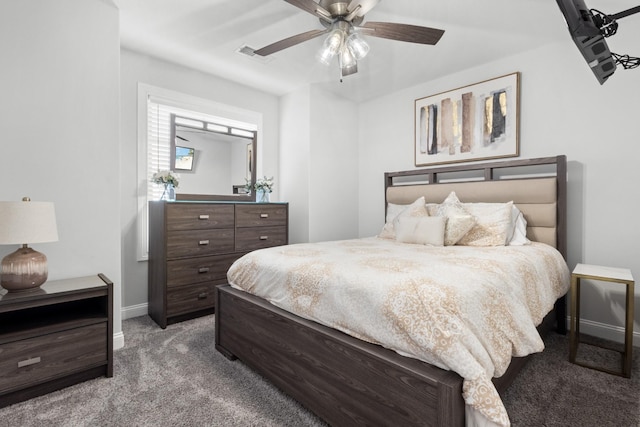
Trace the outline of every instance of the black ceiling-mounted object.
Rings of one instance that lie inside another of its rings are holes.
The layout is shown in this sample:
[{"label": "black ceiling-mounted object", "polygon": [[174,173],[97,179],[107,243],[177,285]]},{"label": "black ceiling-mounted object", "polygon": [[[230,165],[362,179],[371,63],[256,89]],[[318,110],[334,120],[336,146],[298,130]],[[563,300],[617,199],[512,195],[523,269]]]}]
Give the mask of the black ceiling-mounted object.
[{"label": "black ceiling-mounted object", "polygon": [[627,55],[619,55],[611,52],[605,39],[615,34],[618,27],[617,20],[624,17],[640,12],[640,6],[635,7],[613,15],[608,15],[596,10],[587,8],[584,0],[557,0],[558,5],[564,17],[573,40],[601,85],[615,72],[617,64],[627,69],[635,68],[640,65],[640,58],[631,57]]}]

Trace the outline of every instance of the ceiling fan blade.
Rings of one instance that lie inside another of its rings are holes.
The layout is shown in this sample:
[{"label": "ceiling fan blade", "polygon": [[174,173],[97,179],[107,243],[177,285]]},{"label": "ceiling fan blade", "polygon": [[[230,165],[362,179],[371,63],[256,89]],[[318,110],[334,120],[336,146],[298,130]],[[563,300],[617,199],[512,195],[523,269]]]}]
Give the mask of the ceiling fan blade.
[{"label": "ceiling fan blade", "polygon": [[353,0],[349,3],[348,10],[352,14],[359,5],[361,7],[355,12],[355,16],[362,17],[378,4],[381,0]]},{"label": "ceiling fan blade", "polygon": [[444,33],[444,30],[426,27],[412,25],[383,22],[367,22],[358,29],[364,34],[371,36],[409,42],[424,44],[435,45],[440,39]]},{"label": "ceiling fan blade", "polygon": [[286,2],[322,19],[324,19],[331,23],[331,14],[325,9],[313,0],[285,0]]},{"label": "ceiling fan blade", "polygon": [[298,44],[309,40],[319,36],[328,32],[329,30],[312,30],[304,33],[298,34],[288,38],[281,40],[270,45],[264,47],[255,51],[255,54],[262,56],[266,56],[279,51]]}]

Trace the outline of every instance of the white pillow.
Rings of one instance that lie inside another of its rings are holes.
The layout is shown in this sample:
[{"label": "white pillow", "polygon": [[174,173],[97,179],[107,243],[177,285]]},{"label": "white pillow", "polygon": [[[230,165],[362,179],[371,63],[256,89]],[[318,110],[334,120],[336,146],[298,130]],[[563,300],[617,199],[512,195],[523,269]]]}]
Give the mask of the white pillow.
[{"label": "white pillow", "polygon": [[469,232],[458,241],[457,245],[474,246],[505,246],[512,229],[511,221],[513,201],[505,203],[467,203],[463,204],[464,208],[472,215],[476,218],[476,224]]},{"label": "white pillow", "polygon": [[393,221],[397,216],[399,214],[410,205],[403,205],[391,203],[387,203],[387,208],[385,224],[386,223],[394,222]]},{"label": "white pillow", "polygon": [[456,192],[451,192],[443,202],[442,204],[436,206],[433,211],[436,215],[447,219],[445,227],[444,245],[449,246],[454,245],[470,231],[476,225],[476,219],[466,211],[457,197]]},{"label": "white pillow", "polygon": [[526,237],[527,229],[527,222],[522,213],[514,204],[512,210],[512,231],[511,235],[507,239],[507,245],[517,246],[531,244],[530,240]]},{"label": "white pillow", "polygon": [[446,221],[444,217],[419,217],[399,216],[394,222],[394,226],[396,233],[396,240],[400,242],[427,245],[440,246],[444,246],[445,223]]},{"label": "white pillow", "polygon": [[398,218],[403,217],[428,217],[428,214],[425,208],[425,201],[424,197],[420,197],[415,201],[400,212],[392,221],[388,221],[384,226],[381,232],[377,237],[388,239],[395,239],[394,221]]}]

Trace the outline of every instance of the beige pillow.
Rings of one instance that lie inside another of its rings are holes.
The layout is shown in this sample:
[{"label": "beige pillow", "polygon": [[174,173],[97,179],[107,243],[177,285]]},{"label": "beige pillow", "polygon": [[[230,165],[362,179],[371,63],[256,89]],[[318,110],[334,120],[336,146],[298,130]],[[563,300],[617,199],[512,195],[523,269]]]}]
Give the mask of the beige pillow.
[{"label": "beige pillow", "polygon": [[425,206],[430,217],[431,216],[437,216],[437,209],[439,208],[440,204],[434,203],[426,203],[426,205]]},{"label": "beige pillow", "polygon": [[396,233],[396,240],[400,242],[427,245],[440,246],[444,246],[444,236],[446,219],[443,217],[412,217],[406,216],[397,218],[394,222],[394,226]]},{"label": "beige pillow", "polygon": [[454,245],[468,233],[476,225],[476,219],[465,210],[462,204],[457,197],[456,192],[451,192],[443,202],[434,209],[435,215],[447,218],[445,229],[444,245],[449,246]]},{"label": "beige pillow", "polygon": [[463,204],[464,209],[476,218],[476,224],[470,231],[457,242],[458,245],[473,246],[504,246],[507,242],[507,238],[510,234],[512,229],[512,211],[513,201],[506,203],[467,203]]},{"label": "beige pillow", "polygon": [[447,217],[445,236],[445,245],[447,246],[456,245],[463,238],[467,235],[469,231],[473,229],[476,224],[476,220],[474,216],[470,215],[456,215]]},{"label": "beige pillow", "polygon": [[399,218],[404,217],[427,217],[428,214],[425,208],[425,201],[424,197],[421,197],[409,205],[396,216],[393,220],[386,223],[378,237],[388,239],[395,239],[394,221]]}]

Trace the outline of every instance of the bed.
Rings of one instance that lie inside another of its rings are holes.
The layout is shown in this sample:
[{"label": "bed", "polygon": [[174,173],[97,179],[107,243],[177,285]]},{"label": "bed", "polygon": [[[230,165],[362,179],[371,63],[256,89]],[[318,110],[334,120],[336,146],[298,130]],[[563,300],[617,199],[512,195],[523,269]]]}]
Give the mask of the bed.
[{"label": "bed", "polygon": [[[278,308],[264,299],[227,285],[218,287],[216,306],[216,349],[231,359],[238,358],[332,425],[412,425],[465,426],[465,402],[463,398],[463,378],[458,374],[360,339]],[[441,204],[453,191],[464,202],[486,202],[505,203],[511,201],[521,210],[527,221],[526,235],[532,242],[541,242],[553,247],[566,259],[566,157],[557,157],[431,168],[385,174],[385,206],[410,204],[420,197],[424,197],[426,203]],[[560,333],[565,333],[566,303],[562,295],[555,304],[555,309],[546,316],[537,329],[544,333],[555,326]],[[526,361],[525,357],[512,358],[505,373],[492,381],[498,392],[505,390]]]}]

